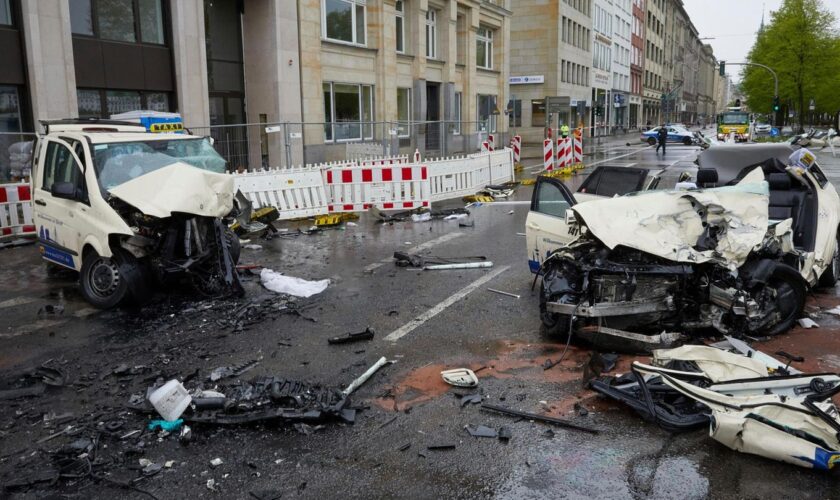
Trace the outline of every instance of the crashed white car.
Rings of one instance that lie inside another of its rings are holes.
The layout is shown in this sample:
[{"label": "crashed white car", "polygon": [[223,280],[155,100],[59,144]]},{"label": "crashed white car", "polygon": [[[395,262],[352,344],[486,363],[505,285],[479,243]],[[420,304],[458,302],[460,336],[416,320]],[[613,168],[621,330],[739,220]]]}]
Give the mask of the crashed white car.
[{"label": "crashed white car", "polygon": [[187,276],[199,291],[215,295],[225,291],[242,292],[235,269],[239,251],[238,240],[223,220],[234,215],[234,187],[232,177],[224,173],[225,161],[213,149],[209,139],[185,134],[155,134],[146,132],[144,127],[113,121],[64,120],[43,123],[47,132],[38,141],[34,155],[32,180],[34,208],[33,212],[41,255],[48,263],[78,271],[81,291],[86,300],[96,307],[109,308],[131,299],[142,300],[148,295],[151,283],[165,281],[175,276]]},{"label": "crashed white car", "polygon": [[[542,273],[541,322],[550,333],[575,335],[604,347],[628,350],[646,350],[675,344],[681,335],[714,331],[731,334],[775,335],[788,329],[800,314],[808,288],[817,284],[834,285],[840,274],[837,233],[840,216],[840,199],[807,150],[787,152],[793,165],[784,165],[776,155],[767,155],[765,162],[735,170],[729,186],[683,191],[653,191],[579,203],[563,184],[551,178],[538,179],[526,225],[531,269]],[[703,186],[715,185],[716,170],[703,168],[697,182]]]}]

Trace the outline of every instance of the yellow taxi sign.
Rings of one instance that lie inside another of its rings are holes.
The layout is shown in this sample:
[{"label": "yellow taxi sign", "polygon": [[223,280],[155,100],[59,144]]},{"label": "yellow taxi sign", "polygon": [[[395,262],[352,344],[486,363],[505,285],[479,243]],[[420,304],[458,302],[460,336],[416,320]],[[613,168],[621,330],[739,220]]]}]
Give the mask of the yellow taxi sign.
[{"label": "yellow taxi sign", "polygon": [[149,131],[153,133],[162,133],[179,132],[184,130],[183,123],[179,122],[158,122],[149,124]]}]

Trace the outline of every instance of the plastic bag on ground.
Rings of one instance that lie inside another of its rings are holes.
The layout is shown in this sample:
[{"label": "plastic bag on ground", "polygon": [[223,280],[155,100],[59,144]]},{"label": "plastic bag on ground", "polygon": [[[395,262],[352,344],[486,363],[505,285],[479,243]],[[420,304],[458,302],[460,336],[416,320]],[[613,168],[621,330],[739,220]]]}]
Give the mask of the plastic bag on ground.
[{"label": "plastic bag on ground", "polygon": [[321,293],[328,287],[330,280],[328,279],[317,281],[308,281],[300,278],[283,275],[270,269],[262,269],[260,275],[261,281],[264,287],[274,292],[286,294],[304,298]]}]

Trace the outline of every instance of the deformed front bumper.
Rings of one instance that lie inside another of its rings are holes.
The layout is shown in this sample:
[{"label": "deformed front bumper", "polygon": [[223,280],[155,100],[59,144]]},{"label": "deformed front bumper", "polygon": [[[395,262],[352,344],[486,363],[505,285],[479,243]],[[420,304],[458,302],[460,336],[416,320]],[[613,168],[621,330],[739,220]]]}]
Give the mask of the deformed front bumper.
[{"label": "deformed front bumper", "polygon": [[634,301],[620,302],[603,302],[591,305],[587,302],[578,304],[571,304],[556,302],[548,302],[546,305],[549,312],[562,314],[571,316],[593,318],[602,317],[621,316],[661,312],[674,311],[675,307],[671,297],[665,297],[659,300]]}]

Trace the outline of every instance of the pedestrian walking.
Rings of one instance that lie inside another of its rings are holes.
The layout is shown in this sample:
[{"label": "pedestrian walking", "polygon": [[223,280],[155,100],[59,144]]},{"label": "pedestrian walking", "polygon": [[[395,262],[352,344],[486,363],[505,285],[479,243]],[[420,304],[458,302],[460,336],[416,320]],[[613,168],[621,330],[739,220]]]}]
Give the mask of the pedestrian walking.
[{"label": "pedestrian walking", "polygon": [[656,150],[657,155],[661,147],[663,156],[665,155],[666,151],[666,145],[667,137],[668,133],[667,128],[663,123],[657,132],[658,144]]}]

